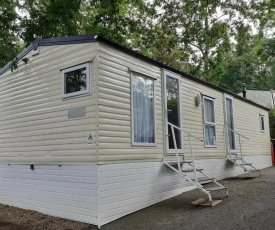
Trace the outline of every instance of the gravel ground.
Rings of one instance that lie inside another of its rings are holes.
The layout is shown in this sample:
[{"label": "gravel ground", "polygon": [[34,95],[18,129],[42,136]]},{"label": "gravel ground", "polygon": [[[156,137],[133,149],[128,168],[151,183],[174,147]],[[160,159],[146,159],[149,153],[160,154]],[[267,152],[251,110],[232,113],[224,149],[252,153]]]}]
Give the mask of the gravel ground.
[{"label": "gravel ground", "polygon": [[[203,207],[190,205],[191,202],[199,198],[204,197],[202,193],[196,190],[184,193],[178,196],[152,206],[127,216],[101,227],[102,230],[132,230],[136,229],[153,230],[169,230],[192,229],[214,230],[229,229],[275,229],[275,167],[271,167],[266,169],[262,170],[262,176],[251,179],[245,178],[232,178],[220,182],[229,188],[229,197],[223,199],[222,203],[214,207]],[[0,230],[37,230],[41,229],[60,230],[86,230],[97,229],[95,226],[48,216],[37,212],[20,209],[4,205],[0,205]],[[222,196],[218,192],[215,197]]]}]

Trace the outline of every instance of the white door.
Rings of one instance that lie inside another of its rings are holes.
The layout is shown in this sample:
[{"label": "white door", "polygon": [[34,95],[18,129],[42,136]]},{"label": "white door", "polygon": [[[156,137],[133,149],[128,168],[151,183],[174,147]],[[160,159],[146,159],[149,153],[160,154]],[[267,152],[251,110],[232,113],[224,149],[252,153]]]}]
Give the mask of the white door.
[{"label": "white door", "polygon": [[[165,132],[166,150],[168,154],[172,154],[176,152],[172,134],[171,126],[167,124],[169,123],[168,122],[180,128],[182,128],[182,124],[181,101],[180,77],[180,76],[177,75],[167,71],[164,71],[164,88],[163,86],[164,91],[163,96],[164,94],[164,103],[165,125]],[[183,153],[182,134],[182,132],[177,129],[174,129],[175,133],[176,145],[177,145],[178,153]]]},{"label": "white door", "polygon": [[227,141],[229,149],[232,152],[236,151],[236,146],[235,135],[234,131],[233,131],[235,127],[234,124],[233,107],[233,97],[226,95],[225,96],[225,102],[224,100],[225,106],[225,125],[229,128],[228,131],[227,136],[228,140]]}]

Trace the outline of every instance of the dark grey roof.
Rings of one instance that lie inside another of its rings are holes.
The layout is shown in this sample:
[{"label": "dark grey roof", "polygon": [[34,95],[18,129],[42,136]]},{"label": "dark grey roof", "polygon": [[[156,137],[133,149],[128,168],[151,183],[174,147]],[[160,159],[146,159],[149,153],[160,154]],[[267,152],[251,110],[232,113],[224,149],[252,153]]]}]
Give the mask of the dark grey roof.
[{"label": "dark grey roof", "polygon": [[249,100],[227,90],[212,84],[202,79],[198,78],[186,73],[171,67],[165,64],[143,55],[133,50],[112,41],[106,38],[101,35],[80,35],[78,36],[71,36],[67,37],[51,38],[43,39],[39,38],[35,39],[32,43],[19,54],[14,58],[14,60],[5,65],[0,71],[0,75],[1,75],[10,68],[13,62],[21,59],[28,53],[32,50],[36,50],[38,46],[42,46],[61,45],[81,43],[92,42],[98,42],[96,41],[102,42],[113,47],[129,54],[150,63],[161,68],[168,70],[183,76],[187,78],[205,85],[217,90],[228,94],[234,96],[234,97],[251,104],[259,107],[266,110],[270,110],[269,109]]},{"label": "dark grey roof", "polygon": [[263,88],[249,88],[251,89],[246,89],[247,91],[251,90],[260,91],[270,91],[273,89]]}]

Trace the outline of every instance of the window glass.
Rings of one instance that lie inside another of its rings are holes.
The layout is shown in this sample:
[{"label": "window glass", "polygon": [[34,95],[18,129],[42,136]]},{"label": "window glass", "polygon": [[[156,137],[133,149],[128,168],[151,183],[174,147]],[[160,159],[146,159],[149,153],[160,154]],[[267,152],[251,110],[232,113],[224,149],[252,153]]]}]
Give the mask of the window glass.
[{"label": "window glass", "polygon": [[84,64],[77,66],[66,69],[62,71],[63,91],[63,97],[65,97],[79,95],[90,92],[89,91],[89,65],[87,64]]},{"label": "window glass", "polygon": [[87,70],[85,66],[84,68],[82,68],[65,73],[64,72],[65,84],[65,94],[81,91],[86,90],[87,88]]},{"label": "window glass", "polygon": [[261,131],[264,131],[265,130],[264,121],[264,116],[260,115],[260,119]]},{"label": "window glass", "polygon": [[132,104],[133,134],[133,143],[155,143],[155,115],[154,84],[153,80],[147,77],[134,73],[132,75]]},{"label": "window glass", "polygon": [[215,123],[214,110],[214,101],[212,100],[210,100],[206,98],[204,100],[205,111],[204,109],[205,113],[205,121],[208,122]]},{"label": "window glass", "polygon": [[215,124],[214,105],[214,99],[206,97],[203,98],[204,118],[204,138],[205,146],[207,147],[216,146],[216,133]]},{"label": "window glass", "polygon": [[211,125],[207,125],[206,123],[205,128],[205,145],[209,146],[213,145],[212,146],[216,145],[216,133],[215,126]]}]

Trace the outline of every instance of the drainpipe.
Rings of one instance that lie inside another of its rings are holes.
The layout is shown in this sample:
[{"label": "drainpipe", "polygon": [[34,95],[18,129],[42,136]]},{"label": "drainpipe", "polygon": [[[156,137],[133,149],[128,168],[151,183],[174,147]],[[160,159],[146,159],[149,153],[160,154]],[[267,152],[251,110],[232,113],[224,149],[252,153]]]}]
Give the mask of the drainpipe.
[{"label": "drainpipe", "polygon": [[243,96],[245,99],[246,97],[246,87],[244,83],[243,88],[243,92],[242,90]]}]

